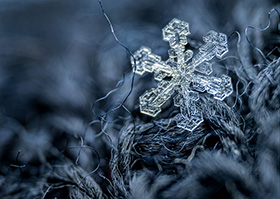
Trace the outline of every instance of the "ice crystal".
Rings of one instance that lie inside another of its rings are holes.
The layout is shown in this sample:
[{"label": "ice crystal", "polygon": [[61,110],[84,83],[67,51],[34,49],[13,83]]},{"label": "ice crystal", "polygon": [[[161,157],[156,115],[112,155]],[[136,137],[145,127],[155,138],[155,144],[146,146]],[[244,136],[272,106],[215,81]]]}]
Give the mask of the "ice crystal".
[{"label": "ice crystal", "polygon": [[[187,43],[187,37],[190,33],[188,23],[177,19],[173,19],[169,23],[162,31],[163,35],[163,40],[169,42],[170,48],[168,51],[169,57],[168,61],[162,61],[160,56],[153,54],[150,48],[146,47],[142,47],[134,53],[134,60],[131,56],[131,63],[133,66],[134,72],[140,75],[144,74],[145,72],[154,73],[154,77],[158,82],[158,87],[147,90],[144,94],[139,97],[140,101],[140,109],[141,113],[154,117],[158,115],[161,111],[161,106],[174,95],[174,105],[180,108],[180,113],[177,114],[174,119],[179,127],[187,130],[192,131],[203,121],[202,113],[197,108],[197,103],[199,100],[199,92],[206,92],[213,95],[215,99],[222,100],[232,93],[232,87],[231,78],[223,74],[221,78],[209,76],[212,72],[212,64],[208,62],[215,57],[222,58],[228,52],[227,43],[227,37],[225,34],[216,32],[211,30],[203,37],[204,44],[199,48],[199,52],[193,57],[193,51],[184,49]],[[136,61],[136,66],[134,66],[134,61]]]}]

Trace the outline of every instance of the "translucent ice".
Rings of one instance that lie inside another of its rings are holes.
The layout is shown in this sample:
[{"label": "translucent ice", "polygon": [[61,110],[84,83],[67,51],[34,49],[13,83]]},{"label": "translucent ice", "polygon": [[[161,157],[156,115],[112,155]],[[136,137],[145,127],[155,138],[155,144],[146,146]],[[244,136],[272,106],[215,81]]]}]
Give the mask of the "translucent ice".
[{"label": "translucent ice", "polygon": [[[184,50],[187,43],[187,37],[190,33],[188,23],[177,19],[173,19],[162,30],[163,36],[163,40],[169,42],[170,48],[168,51],[169,59],[163,62],[160,56],[153,54],[150,48],[142,47],[134,53],[134,58],[131,56],[131,64],[134,65],[134,59],[135,59],[137,65],[133,67],[136,73],[140,75],[144,74],[145,72],[154,73],[154,78],[159,81],[158,86],[147,91],[139,97],[140,101],[140,109],[141,113],[154,117],[158,115],[161,111],[161,106],[175,94],[174,99],[174,105],[180,108],[180,112],[173,119],[177,122],[177,126],[186,130],[193,131],[199,124],[203,122],[203,116],[198,110],[196,105],[199,100],[199,92],[206,92],[214,96],[215,99],[222,100],[228,96],[233,92],[231,78],[225,75],[220,78],[209,76],[212,72],[212,64],[208,62],[215,57],[222,58],[228,52],[227,43],[227,35],[210,30],[203,38],[204,44],[199,48],[199,52],[194,56],[192,50]],[[164,78],[170,77],[168,81]]]}]

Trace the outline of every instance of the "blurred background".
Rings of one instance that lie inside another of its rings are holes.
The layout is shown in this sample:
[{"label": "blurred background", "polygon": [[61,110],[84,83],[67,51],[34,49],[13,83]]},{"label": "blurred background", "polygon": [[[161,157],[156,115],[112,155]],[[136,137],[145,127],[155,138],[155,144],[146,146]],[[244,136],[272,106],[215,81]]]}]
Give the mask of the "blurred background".
[{"label": "blurred background", "polygon": [[[68,198],[68,196],[79,198],[100,198],[110,196],[110,172],[109,165],[113,148],[117,149],[119,132],[128,118],[114,123],[106,132],[110,138],[106,136],[96,137],[102,124],[100,116],[113,105],[119,104],[129,92],[132,77],[129,53],[115,41],[97,0],[0,0],[0,198]],[[211,29],[229,35],[230,55],[238,57],[246,67],[242,74],[237,75],[230,72],[235,84],[240,76],[250,82],[261,70],[262,57],[246,42],[245,29],[249,26],[263,28],[268,24],[267,13],[274,8],[280,9],[278,0],[239,0],[233,1],[207,0],[141,0],[137,1],[121,0],[103,0],[102,4],[113,25],[116,34],[121,42],[133,52],[143,45],[152,48],[155,53],[167,59],[168,43],[163,41],[161,29],[174,17],[190,23],[190,46],[195,49],[201,44],[202,36]],[[271,25],[268,30],[262,32],[249,29],[248,35],[253,44],[262,50],[266,55],[279,45],[279,16],[274,12],[271,16]],[[138,96],[156,83],[151,78],[136,76],[133,92],[126,102],[128,109],[136,116],[146,122],[150,120],[140,114],[138,108]],[[118,82],[124,78],[123,87],[111,97],[101,102],[94,102],[115,88]],[[270,62],[279,57],[279,49],[275,49],[267,58]],[[250,112],[245,101],[239,112],[245,116]],[[56,188],[63,184],[72,185],[72,193],[67,186],[54,189],[49,187],[55,184]],[[86,185],[79,184],[87,174],[91,178]],[[114,112],[125,117],[129,115],[124,109]],[[238,37],[235,31],[241,34],[240,51],[237,50]],[[235,66],[237,62],[227,62],[229,68]],[[87,192],[87,196],[81,192],[81,187]],[[111,121],[116,118],[112,116],[107,121]],[[230,98],[228,103],[235,103]],[[81,150],[82,145],[88,146]],[[93,120],[93,125],[88,127]]]}]

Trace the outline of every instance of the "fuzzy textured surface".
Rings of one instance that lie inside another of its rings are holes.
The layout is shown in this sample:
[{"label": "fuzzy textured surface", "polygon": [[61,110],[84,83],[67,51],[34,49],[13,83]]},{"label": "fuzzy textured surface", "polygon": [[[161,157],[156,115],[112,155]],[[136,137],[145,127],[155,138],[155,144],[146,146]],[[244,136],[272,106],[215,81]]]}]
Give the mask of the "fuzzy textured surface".
[{"label": "fuzzy textured surface", "polygon": [[188,47],[195,50],[202,44],[202,36],[211,29],[228,35],[229,52],[223,60],[213,62],[214,75],[227,74],[232,78],[234,93],[222,102],[203,94],[200,99],[204,122],[193,132],[184,131],[168,120],[179,111],[173,104],[171,100],[165,104],[161,113],[155,119],[140,113],[138,97],[146,90],[157,85],[151,75],[141,76],[134,76],[129,61],[129,54],[114,38],[97,0],[0,0],[0,198],[6,199],[27,198],[107,198],[148,199],[228,199],[280,199],[280,27],[280,2],[271,0],[248,0],[226,1],[189,0],[185,1],[151,0],[130,1],[124,0],[103,0],[103,6],[112,23],[117,37],[127,48],[133,52],[143,45],[151,47],[155,53],[167,59],[168,44],[162,40],[161,30],[173,17],[189,22],[191,31]]}]

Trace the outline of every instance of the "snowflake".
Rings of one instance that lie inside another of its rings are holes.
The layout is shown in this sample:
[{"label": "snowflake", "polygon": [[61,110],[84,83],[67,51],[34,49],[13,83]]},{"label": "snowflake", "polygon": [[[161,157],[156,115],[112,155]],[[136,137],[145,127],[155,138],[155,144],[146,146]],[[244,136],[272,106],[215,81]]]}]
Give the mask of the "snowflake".
[{"label": "snowflake", "polygon": [[[227,43],[227,36],[222,33],[218,33],[214,31],[209,31],[203,38],[204,44],[199,48],[199,52],[194,56],[192,50],[184,50],[187,43],[187,37],[190,33],[188,23],[174,18],[167,26],[163,28],[163,40],[169,42],[170,48],[168,51],[169,57],[168,61],[162,61],[160,56],[153,54],[150,48],[142,47],[134,53],[134,57],[130,57],[134,72],[140,75],[144,74],[145,72],[154,73],[155,80],[159,81],[158,87],[147,90],[144,94],[139,97],[140,103],[140,109],[141,113],[154,117],[158,115],[161,111],[161,107],[175,92],[174,101],[174,105],[180,108],[180,112],[174,118],[178,127],[192,131],[203,122],[203,117],[201,112],[197,108],[197,103],[199,99],[199,92],[206,92],[213,95],[215,99],[222,101],[233,92],[231,78],[223,74],[221,78],[209,76],[212,72],[212,64],[208,62],[215,57],[222,58],[228,52]],[[136,65],[134,68],[134,59],[136,60]]]}]

